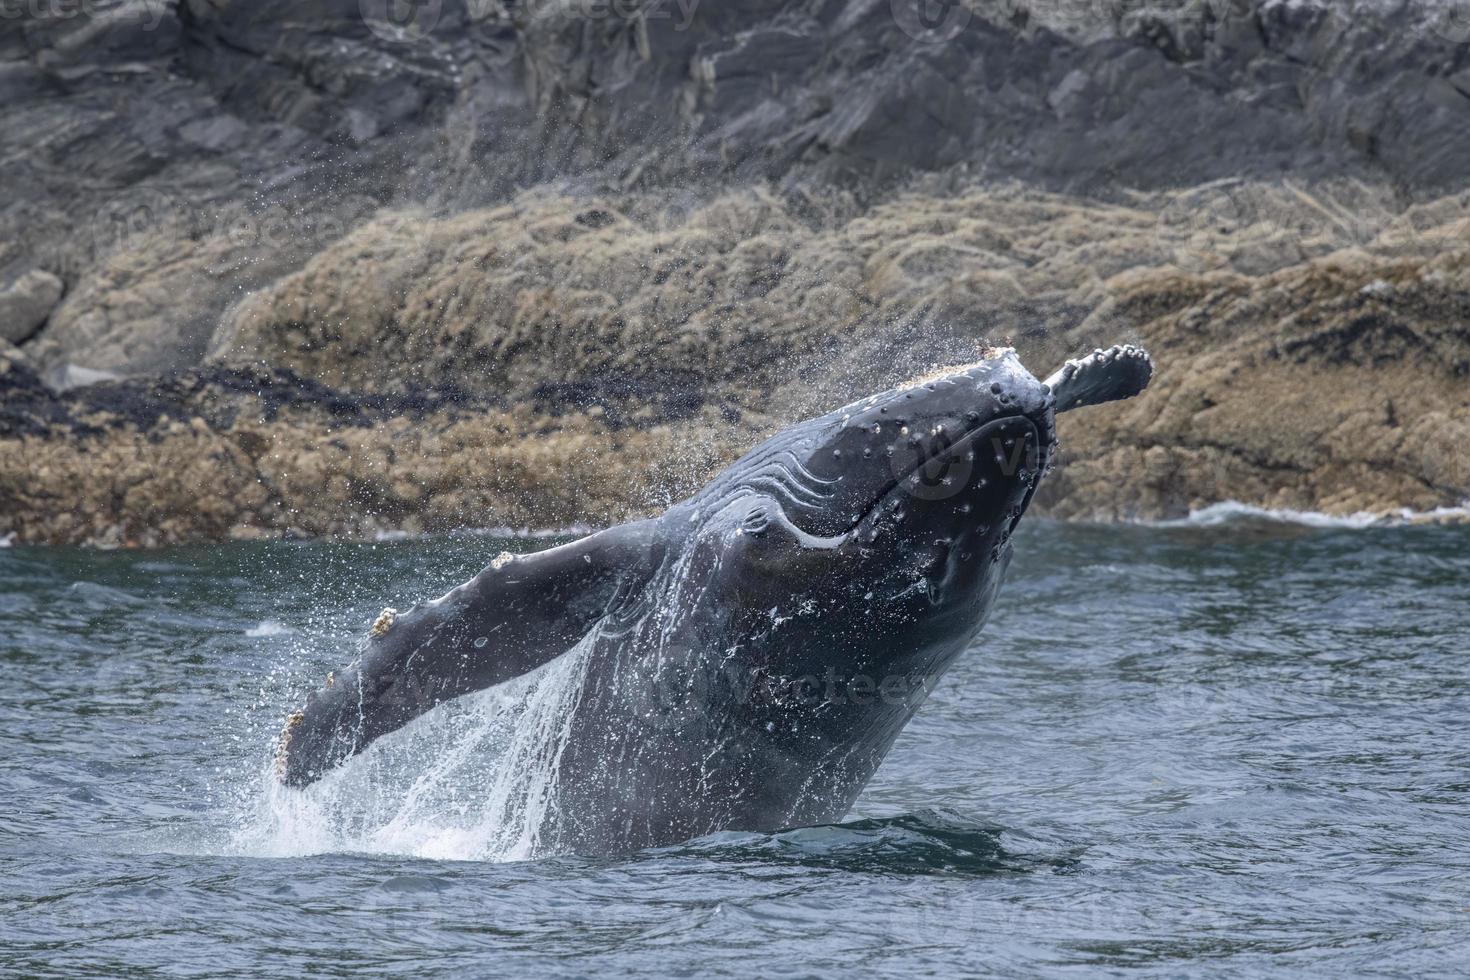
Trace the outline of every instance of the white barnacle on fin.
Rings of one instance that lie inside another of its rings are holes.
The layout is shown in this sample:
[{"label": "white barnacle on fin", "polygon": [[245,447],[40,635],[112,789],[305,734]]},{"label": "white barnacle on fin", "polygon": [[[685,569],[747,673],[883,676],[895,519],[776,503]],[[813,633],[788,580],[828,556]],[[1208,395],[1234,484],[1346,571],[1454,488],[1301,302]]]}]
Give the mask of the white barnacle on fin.
[{"label": "white barnacle on fin", "polygon": [[382,636],[390,630],[397,616],[397,610],[392,607],[385,607],[374,621],[370,631],[372,636]]},{"label": "white barnacle on fin", "polygon": [[490,566],[493,569],[499,569],[513,561],[514,557],[510,552],[501,552],[491,561]]}]

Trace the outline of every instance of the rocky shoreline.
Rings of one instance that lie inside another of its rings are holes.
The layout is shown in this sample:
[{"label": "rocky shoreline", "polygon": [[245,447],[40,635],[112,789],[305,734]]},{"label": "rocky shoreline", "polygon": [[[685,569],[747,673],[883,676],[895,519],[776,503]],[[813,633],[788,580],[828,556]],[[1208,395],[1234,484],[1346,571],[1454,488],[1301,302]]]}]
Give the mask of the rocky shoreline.
[{"label": "rocky shoreline", "polygon": [[502,526],[601,525],[660,510],[776,428],[943,364],[969,360],[979,344],[1010,343],[1038,374],[1080,351],[1125,340],[1150,347],[1161,371],[1145,397],[1062,419],[1063,457],[1036,504],[1057,518],[1171,519],[1220,501],[1333,514],[1432,512],[1470,499],[1470,98],[1470,45],[1414,4],[1165,3],[1068,20],[1046,4],[972,3],[959,29],[908,31],[899,2],[732,3],[697,8],[686,24],[580,16],[571,4],[444,6],[434,23],[394,34],[347,4],[306,3],[272,21],[252,5],[188,1],[162,12],[123,0],[105,17],[24,16],[0,48],[0,129],[19,193],[0,213],[0,541],[115,546]]},{"label": "rocky shoreline", "polygon": [[[947,361],[1000,334],[1039,372],[1078,350],[1121,339],[1149,345],[1161,367],[1153,388],[1131,403],[1063,418],[1063,459],[1037,499],[1040,511],[1064,518],[1170,519],[1219,501],[1337,514],[1427,512],[1464,503],[1470,466],[1470,339],[1463,325],[1470,308],[1470,204],[1455,196],[1386,215],[1378,229],[1322,227],[1285,237],[1280,224],[1296,199],[1304,214],[1333,210],[1336,190],[1241,184],[1232,188],[1233,227],[1173,228],[1152,202],[1122,207],[1014,188],[905,199],[816,227],[797,221],[769,194],[736,194],[673,226],[640,225],[636,203],[535,194],[504,207],[436,221],[411,212],[382,215],[236,310],[208,364],[170,377],[116,380],[55,392],[19,353],[0,361],[0,532],[25,542],[145,545],[238,538],[442,531],[461,527],[599,525],[658,511],[777,427]],[[404,272],[362,257],[376,249],[415,257]]]}]

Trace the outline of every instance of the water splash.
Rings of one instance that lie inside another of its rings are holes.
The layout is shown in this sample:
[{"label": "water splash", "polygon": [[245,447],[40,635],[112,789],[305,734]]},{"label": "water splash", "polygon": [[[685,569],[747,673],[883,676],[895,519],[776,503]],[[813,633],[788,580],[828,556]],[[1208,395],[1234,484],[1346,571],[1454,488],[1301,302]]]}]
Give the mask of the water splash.
[{"label": "water splash", "polygon": [[1323,528],[1359,528],[1418,523],[1457,523],[1470,519],[1470,505],[1458,507],[1442,507],[1427,511],[1415,511],[1406,508],[1387,512],[1360,512],[1338,515],[1281,508],[1266,508],[1234,501],[1225,501],[1192,511],[1186,518],[1137,522],[1148,526],[1165,527],[1210,527],[1251,521],[1289,524]]},{"label": "water splash", "polygon": [[275,780],[269,764],[263,764],[245,807],[246,817],[227,850],[249,856],[283,857],[335,852],[375,853],[455,860],[521,861],[544,854],[544,833],[557,816],[557,775],[586,675],[591,640],[585,639],[547,665],[514,681],[444,704],[376,743],[354,760],[305,789],[288,789]]}]

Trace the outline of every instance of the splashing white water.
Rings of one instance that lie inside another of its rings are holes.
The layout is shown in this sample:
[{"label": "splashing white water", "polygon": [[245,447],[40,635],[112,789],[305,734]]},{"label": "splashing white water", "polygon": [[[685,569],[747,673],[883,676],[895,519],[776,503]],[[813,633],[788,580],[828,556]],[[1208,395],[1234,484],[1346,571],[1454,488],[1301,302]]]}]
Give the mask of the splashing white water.
[{"label": "splashing white water", "polygon": [[1455,508],[1443,507],[1430,511],[1414,511],[1407,509],[1379,513],[1369,512],[1335,515],[1312,511],[1265,508],[1227,500],[1193,511],[1185,518],[1170,520],[1139,522],[1160,527],[1199,526],[1216,526],[1251,520],[1297,524],[1310,527],[1357,528],[1413,523],[1459,522],[1470,518],[1470,505]]},{"label": "splashing white water", "polygon": [[250,638],[260,638],[289,635],[293,632],[289,627],[275,620],[267,619],[262,621],[254,627],[246,629],[244,635]]},{"label": "splashing white water", "polygon": [[547,665],[516,680],[442,705],[374,744],[362,754],[306,789],[289,789],[277,783],[269,765],[263,767],[242,828],[233,836],[230,851],[253,856],[282,857],[334,852],[377,853],[457,860],[521,861],[543,853],[543,830],[555,815],[557,774],[585,677],[591,641],[586,639]]}]

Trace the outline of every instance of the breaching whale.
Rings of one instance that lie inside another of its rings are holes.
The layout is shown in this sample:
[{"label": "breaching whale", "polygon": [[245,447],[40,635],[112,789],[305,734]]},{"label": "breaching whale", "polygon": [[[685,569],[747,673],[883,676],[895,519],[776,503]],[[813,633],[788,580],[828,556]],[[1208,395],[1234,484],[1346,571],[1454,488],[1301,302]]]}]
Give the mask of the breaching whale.
[{"label": "breaching whale", "polygon": [[909,383],[781,431],[717,475],[704,489],[655,518],[621,525],[539,553],[498,558],[470,582],[401,614],[385,609],[364,641],[361,656],[290,716],[277,748],[277,777],[288,786],[303,787],[437,704],[527,674],[576,646],[588,658],[556,746],[552,777],[555,799],[536,832],[540,852],[614,852],[679,841],[719,830],[769,830],[841,820],[934,683],[976,636],[989,613],[1012,554],[1011,537],[1054,453],[1056,412],[1132,396],[1146,387],[1154,368],[1146,351],[1123,345],[1070,362],[1042,383],[1007,349]]}]

